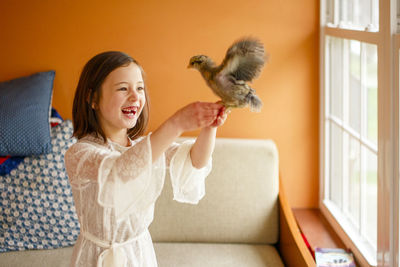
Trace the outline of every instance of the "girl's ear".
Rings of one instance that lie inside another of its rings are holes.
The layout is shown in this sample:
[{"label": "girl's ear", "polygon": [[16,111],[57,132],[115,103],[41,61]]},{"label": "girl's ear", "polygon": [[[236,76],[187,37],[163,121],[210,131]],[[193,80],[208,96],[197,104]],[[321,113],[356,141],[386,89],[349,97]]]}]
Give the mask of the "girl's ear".
[{"label": "girl's ear", "polygon": [[92,109],[97,109],[97,105],[95,100],[97,100],[97,96],[96,92],[92,93],[92,89],[90,89],[86,99],[87,103],[91,106]]}]

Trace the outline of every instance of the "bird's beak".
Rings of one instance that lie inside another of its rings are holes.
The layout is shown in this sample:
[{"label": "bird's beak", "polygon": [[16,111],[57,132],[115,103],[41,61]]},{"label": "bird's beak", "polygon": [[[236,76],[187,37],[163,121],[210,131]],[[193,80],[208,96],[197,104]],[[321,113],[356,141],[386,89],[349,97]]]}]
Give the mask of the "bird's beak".
[{"label": "bird's beak", "polygon": [[187,66],[187,69],[193,68],[192,67],[189,63]]}]

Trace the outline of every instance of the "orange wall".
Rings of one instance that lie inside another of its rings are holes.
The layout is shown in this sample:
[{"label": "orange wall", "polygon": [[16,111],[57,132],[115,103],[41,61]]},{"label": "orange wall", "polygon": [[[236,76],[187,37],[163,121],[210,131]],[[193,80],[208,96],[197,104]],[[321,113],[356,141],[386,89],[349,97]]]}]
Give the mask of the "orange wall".
[{"label": "orange wall", "polygon": [[108,0],[65,0],[61,1],[1,0],[0,8],[0,81],[40,71],[52,69],[56,70],[53,104],[64,118],[70,118],[74,92],[80,71],[87,60],[98,53],[107,50],[119,50],[127,52],[141,63],[147,74],[152,109],[149,130],[153,130],[177,109],[193,101],[218,101],[196,71],[186,69],[189,58],[196,54],[206,54],[220,62],[230,44],[239,37],[249,35],[262,39],[271,58],[262,75],[252,84],[265,104],[261,113],[250,113],[248,109],[233,111],[225,125],[219,129],[218,137],[253,138],[272,138],[279,148],[281,173],[290,203],[295,207],[317,207],[318,203],[318,11],[318,0],[287,0],[283,1],[267,0],[207,0],[199,1],[177,0],[166,1]]}]

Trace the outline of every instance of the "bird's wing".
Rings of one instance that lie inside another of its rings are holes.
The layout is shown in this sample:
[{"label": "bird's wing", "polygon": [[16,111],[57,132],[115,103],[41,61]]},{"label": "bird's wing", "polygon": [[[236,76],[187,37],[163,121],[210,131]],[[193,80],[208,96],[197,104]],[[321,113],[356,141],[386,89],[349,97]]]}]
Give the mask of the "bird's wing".
[{"label": "bird's wing", "polygon": [[255,39],[249,38],[245,38],[237,41],[229,48],[223,61],[221,65],[220,74],[233,76],[237,80],[250,81],[257,77],[260,73],[263,66],[265,62],[265,55],[264,48],[263,44],[259,41]]}]

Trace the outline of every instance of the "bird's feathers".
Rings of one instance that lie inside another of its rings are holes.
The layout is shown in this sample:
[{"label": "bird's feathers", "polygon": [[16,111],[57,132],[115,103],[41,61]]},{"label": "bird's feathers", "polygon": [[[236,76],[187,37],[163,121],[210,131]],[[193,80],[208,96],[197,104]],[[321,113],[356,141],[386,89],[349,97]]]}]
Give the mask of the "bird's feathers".
[{"label": "bird's feathers", "polygon": [[247,99],[247,103],[249,104],[251,112],[260,112],[262,107],[262,102],[258,96],[253,93],[249,93],[246,97]]},{"label": "bird's feathers", "polygon": [[255,39],[250,38],[247,38],[236,41],[228,50],[221,66],[221,72],[225,75],[231,75],[236,78],[234,79],[246,81],[251,81],[259,75],[263,66],[265,62],[265,55],[264,48],[263,44],[259,41]]},{"label": "bird's feathers", "polygon": [[221,65],[217,66],[214,63],[209,57],[202,55],[195,56],[191,58],[188,67],[198,69],[214,93],[220,97],[226,107],[241,107],[250,106],[251,111],[261,111],[262,103],[259,97],[255,94],[255,90],[250,87],[246,82],[250,82],[259,75],[265,62],[264,46],[261,42],[253,38],[244,38],[237,41],[228,49],[225,57]]}]

